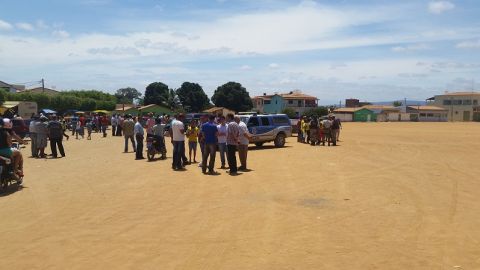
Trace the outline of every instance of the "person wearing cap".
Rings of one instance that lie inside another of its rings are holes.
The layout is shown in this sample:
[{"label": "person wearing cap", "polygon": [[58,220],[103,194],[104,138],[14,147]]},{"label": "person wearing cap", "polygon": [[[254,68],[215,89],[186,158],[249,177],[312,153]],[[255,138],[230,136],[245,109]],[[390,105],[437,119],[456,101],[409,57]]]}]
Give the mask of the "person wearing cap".
[{"label": "person wearing cap", "polygon": [[50,145],[53,158],[57,158],[58,157],[57,150],[57,146],[60,153],[62,157],[65,157],[65,153],[62,141],[63,139],[63,129],[61,124],[58,120],[57,116],[53,116],[51,121],[49,122],[47,126],[48,130],[48,136],[50,140]]}]

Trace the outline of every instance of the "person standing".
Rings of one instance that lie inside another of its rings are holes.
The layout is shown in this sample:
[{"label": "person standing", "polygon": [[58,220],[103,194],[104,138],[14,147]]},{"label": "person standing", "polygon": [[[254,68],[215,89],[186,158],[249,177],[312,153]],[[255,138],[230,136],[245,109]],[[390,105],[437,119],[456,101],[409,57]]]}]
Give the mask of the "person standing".
[{"label": "person standing", "polygon": [[48,136],[50,140],[50,145],[53,158],[57,158],[58,157],[57,150],[57,145],[61,156],[65,158],[65,153],[62,141],[63,139],[63,129],[61,124],[56,116],[53,116],[52,121],[49,122],[47,126],[48,130]]},{"label": "person standing", "polygon": [[201,126],[201,129],[205,144],[204,149],[204,153],[202,157],[202,171],[204,174],[207,173],[207,160],[209,160],[208,171],[209,174],[216,174],[214,168],[216,156],[217,134],[218,134],[217,125],[214,123],[215,119],[215,115],[209,115],[209,121]]},{"label": "person standing", "polygon": [[29,126],[29,134],[31,141],[31,149],[32,157],[36,158],[37,156],[38,158],[38,151],[36,143],[36,132],[35,127],[37,120],[38,122],[38,118],[37,116],[33,116]]},{"label": "person standing", "polygon": [[333,119],[332,128],[334,130],[335,134],[335,138],[336,142],[340,141],[339,138],[340,133],[340,129],[342,129],[341,119],[340,121],[340,119],[335,117],[336,116],[332,116]]},{"label": "person standing", "polygon": [[[199,133],[198,139],[198,143],[200,148],[201,154],[201,158],[203,159],[205,144],[205,140],[202,133]],[[203,125],[203,124],[207,123],[208,119],[209,118],[205,115],[202,115],[199,120],[199,122],[198,126],[201,128]],[[198,166],[201,167],[203,163],[203,161],[201,160]]]},{"label": "person standing", "polygon": [[116,132],[118,123],[118,119],[116,114],[115,114],[113,115],[112,115],[111,119],[112,133],[112,137],[115,136],[116,136]]},{"label": "person standing", "polygon": [[131,115],[127,115],[125,120],[123,122],[122,131],[123,129],[124,139],[125,139],[124,152],[127,153],[128,151],[128,143],[129,139],[131,141],[133,150],[135,151],[136,147],[135,148],[134,132],[134,128],[135,124],[133,120]]},{"label": "person standing", "polygon": [[38,157],[42,158],[46,158],[45,149],[47,147],[48,141],[48,135],[47,120],[49,119],[44,116],[40,116],[40,121],[37,121],[35,127],[36,135],[36,139],[37,153]]},{"label": "person standing", "polygon": [[[76,135],[77,124],[78,122],[78,117],[75,115],[73,115],[70,120],[70,125],[72,130],[72,134],[71,134],[72,136]],[[77,137],[78,139],[78,136]]]},{"label": "person standing", "polygon": [[244,122],[240,120],[240,117],[235,117],[235,122],[238,124],[239,128],[239,142],[238,147],[239,157],[241,165],[238,169],[238,170],[243,171],[247,171],[247,162],[248,150],[249,140],[251,136],[251,135],[248,130],[247,126]]},{"label": "person standing", "polygon": [[219,117],[219,124],[217,125],[218,135],[217,133],[218,143],[218,149],[220,154],[221,162],[221,169],[225,169],[226,168],[225,164],[226,162],[225,158],[227,149],[227,126],[225,121],[225,117],[223,115]]},{"label": "person standing", "polygon": [[124,116],[122,116],[118,115],[117,118],[117,125],[116,136],[122,136],[123,134],[122,130],[123,130]]},{"label": "person standing", "polygon": [[107,137],[107,130],[109,122],[108,121],[108,117],[105,115],[101,117],[100,122],[103,135],[103,137]]},{"label": "person standing", "polygon": [[315,116],[314,115],[311,119],[310,124],[310,143],[313,147],[314,146],[318,144],[318,118]]},{"label": "person standing", "polygon": [[171,123],[171,138],[173,146],[173,157],[172,168],[175,170],[183,170],[185,169],[182,163],[183,156],[185,155],[185,136],[184,131],[185,133],[185,127],[183,122],[184,118],[183,114],[179,114]]},{"label": "person standing", "polygon": [[338,120],[337,122],[334,115],[330,116],[330,120],[332,124],[331,125],[331,139],[334,147],[335,145],[336,147],[337,139],[338,139],[337,136],[339,133],[340,126],[340,122]]},{"label": "person standing", "polygon": [[144,129],[141,123],[135,118],[136,122],[134,126],[134,133],[136,141],[136,160],[140,160],[145,159],[143,156],[143,147],[144,133]]},{"label": "person standing", "polygon": [[161,158],[159,159],[163,160],[166,159],[166,151],[164,135],[166,125],[163,123],[163,119],[159,118],[156,118],[155,121],[156,124],[152,127],[152,133],[159,148],[161,153]]},{"label": "person standing", "polygon": [[227,158],[229,166],[229,171],[226,171],[231,175],[236,175],[238,172],[237,168],[236,153],[237,148],[239,139],[239,128],[238,124],[234,121],[234,115],[232,114],[228,114],[227,117],[228,124],[227,127]]},{"label": "person standing", "polygon": [[[330,118],[328,118],[322,121],[324,134],[325,138],[324,140],[326,140],[328,144],[328,146],[330,146],[332,141],[331,131],[332,121],[331,122]],[[325,145],[325,143],[322,144]]]},{"label": "person standing", "polygon": [[192,152],[193,154],[193,162],[196,163],[196,156],[198,140],[199,132],[199,128],[197,124],[196,120],[192,120],[192,121],[189,128],[188,128],[186,132],[186,136],[188,137],[189,155],[189,162],[192,163]]}]

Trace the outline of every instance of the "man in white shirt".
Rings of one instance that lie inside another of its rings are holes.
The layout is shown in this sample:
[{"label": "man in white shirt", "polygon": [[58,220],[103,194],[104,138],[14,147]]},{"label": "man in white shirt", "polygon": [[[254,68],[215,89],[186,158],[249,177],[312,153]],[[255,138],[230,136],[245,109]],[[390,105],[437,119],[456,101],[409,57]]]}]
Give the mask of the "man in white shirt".
[{"label": "man in white shirt", "polygon": [[220,124],[217,125],[218,135],[218,147],[220,155],[221,161],[221,169],[225,169],[227,167],[225,166],[226,160],[227,138],[227,127],[226,123],[225,118],[224,116],[220,116],[218,120]]},{"label": "man in white shirt", "polygon": [[114,114],[111,118],[112,134],[112,136],[116,136],[116,131],[118,124],[118,119],[116,114]]},{"label": "man in white shirt", "polygon": [[145,159],[143,156],[143,145],[144,133],[144,129],[140,122],[137,118],[135,118],[136,124],[135,122],[134,129],[134,133],[136,141],[136,160],[140,160]]},{"label": "man in white shirt", "polygon": [[239,157],[241,165],[238,169],[240,171],[247,171],[247,157],[248,151],[249,139],[251,135],[248,130],[247,125],[243,122],[242,122],[238,116],[235,117],[235,121],[239,126],[239,143],[237,149],[238,149]]},{"label": "man in white shirt", "polygon": [[185,154],[185,147],[184,143],[185,141],[185,137],[184,133],[185,131],[185,127],[183,122],[184,118],[183,114],[179,114],[171,123],[170,134],[171,132],[171,138],[173,146],[173,157],[172,168],[175,170],[185,170],[185,169],[182,163],[182,159]]}]

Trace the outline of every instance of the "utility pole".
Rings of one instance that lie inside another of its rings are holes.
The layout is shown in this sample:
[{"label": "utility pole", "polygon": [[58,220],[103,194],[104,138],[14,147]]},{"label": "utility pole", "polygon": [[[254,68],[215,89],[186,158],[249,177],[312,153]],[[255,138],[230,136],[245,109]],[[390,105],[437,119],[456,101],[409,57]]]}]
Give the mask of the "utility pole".
[{"label": "utility pole", "polygon": [[45,86],[43,77],[41,81],[42,85],[42,93],[46,92],[45,91]]}]

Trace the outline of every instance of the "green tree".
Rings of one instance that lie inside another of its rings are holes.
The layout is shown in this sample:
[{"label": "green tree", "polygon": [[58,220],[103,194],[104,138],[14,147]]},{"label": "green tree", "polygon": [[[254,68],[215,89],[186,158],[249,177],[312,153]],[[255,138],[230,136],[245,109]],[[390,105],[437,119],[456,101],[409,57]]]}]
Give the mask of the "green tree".
[{"label": "green tree", "polygon": [[79,109],[83,111],[93,111],[97,109],[97,104],[95,100],[90,98],[86,98],[81,100]]},{"label": "green tree", "polygon": [[292,109],[292,108],[286,107],[288,108],[283,109],[282,113],[287,115],[288,117],[292,119],[297,117],[297,115],[295,111],[295,110]]},{"label": "green tree", "polygon": [[154,82],[147,86],[146,89],[144,96],[144,105],[155,104],[159,105],[163,105],[167,104],[169,97],[169,89],[167,85],[163,83],[159,82]]},{"label": "green tree", "polygon": [[199,84],[195,83],[188,82],[184,82],[179,89],[175,91],[184,109],[188,112],[200,112],[204,110],[208,106],[209,102],[209,98],[205,93],[203,89]]},{"label": "green tree", "polygon": [[403,105],[404,104],[400,101],[395,101],[391,104],[395,107],[399,107]]},{"label": "green tree", "polygon": [[212,97],[212,101],[216,106],[220,107],[224,107],[237,112],[250,111],[253,106],[253,104],[248,92],[240,83],[234,82],[230,82],[218,87]]},{"label": "green tree", "polygon": [[1,87],[0,89],[0,105],[1,105],[5,102],[7,94]]},{"label": "green tree", "polygon": [[126,103],[130,104],[133,103],[134,99],[137,99],[141,97],[141,93],[136,89],[131,87],[125,87],[127,88],[122,88],[117,90],[115,94],[118,103]]},{"label": "green tree", "polygon": [[319,117],[328,115],[329,111],[330,110],[326,107],[322,106],[314,108],[313,108],[306,111],[301,115],[309,117],[315,116]]}]

